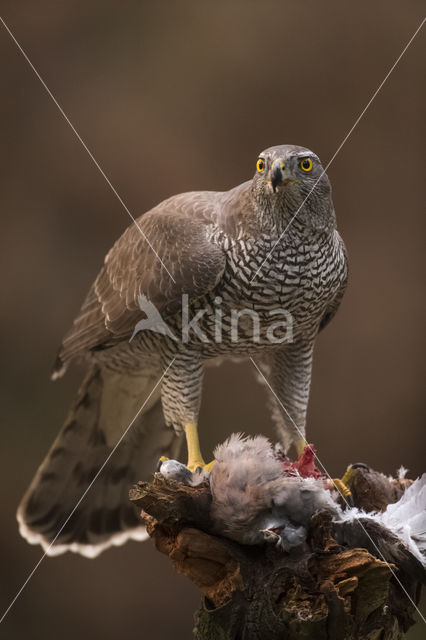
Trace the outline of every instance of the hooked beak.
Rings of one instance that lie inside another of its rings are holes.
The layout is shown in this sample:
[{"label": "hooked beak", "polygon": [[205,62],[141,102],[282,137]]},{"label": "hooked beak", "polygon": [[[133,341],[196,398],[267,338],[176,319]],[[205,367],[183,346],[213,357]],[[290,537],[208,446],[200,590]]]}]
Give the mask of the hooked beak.
[{"label": "hooked beak", "polygon": [[290,182],[302,183],[298,180],[290,177],[285,167],[285,162],[281,159],[276,159],[273,163],[270,173],[270,177],[271,183],[274,193],[276,192],[278,186],[283,186]]}]

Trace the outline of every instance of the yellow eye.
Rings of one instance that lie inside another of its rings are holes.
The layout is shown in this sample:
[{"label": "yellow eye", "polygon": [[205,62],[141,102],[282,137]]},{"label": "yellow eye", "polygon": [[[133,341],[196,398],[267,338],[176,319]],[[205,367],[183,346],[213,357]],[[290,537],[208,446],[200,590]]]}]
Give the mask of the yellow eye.
[{"label": "yellow eye", "polygon": [[311,159],[309,158],[305,158],[300,161],[300,167],[301,167],[303,171],[308,172],[312,170],[313,164]]},{"label": "yellow eye", "polygon": [[263,159],[261,158],[259,158],[257,162],[256,167],[258,172],[263,172],[265,168],[265,163]]}]

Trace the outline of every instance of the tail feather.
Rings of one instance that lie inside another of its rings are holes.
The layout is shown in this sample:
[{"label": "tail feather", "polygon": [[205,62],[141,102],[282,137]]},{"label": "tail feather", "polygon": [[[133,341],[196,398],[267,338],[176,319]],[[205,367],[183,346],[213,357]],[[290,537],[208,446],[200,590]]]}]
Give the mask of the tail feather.
[{"label": "tail feather", "polygon": [[131,484],[152,475],[160,455],[177,458],[182,440],[170,429],[165,426],[159,399],[159,390],[134,422],[113,453],[113,449],[154,385],[153,378],[122,376],[117,385],[117,374],[109,374],[95,366],[88,374],[82,384],[73,407],[59,435],[36,474],[18,509],[17,516],[21,535],[33,544],[41,544],[48,555],[56,555],[69,550],[92,558],[112,545],[119,545],[130,539],[142,540],[146,537],[137,509],[129,502],[128,493]]}]

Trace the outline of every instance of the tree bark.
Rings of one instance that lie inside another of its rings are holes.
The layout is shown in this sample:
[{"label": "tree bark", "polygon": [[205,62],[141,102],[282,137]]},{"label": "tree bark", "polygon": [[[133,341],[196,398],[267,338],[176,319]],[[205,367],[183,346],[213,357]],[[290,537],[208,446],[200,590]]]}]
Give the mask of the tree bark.
[{"label": "tree bark", "polygon": [[[398,640],[413,623],[413,606],[385,563],[364,549],[341,547],[333,537],[333,528],[330,515],[323,510],[312,517],[307,543],[288,554],[271,545],[255,546],[241,545],[216,534],[210,516],[211,494],[208,484],[193,488],[155,474],[153,482],[139,482],[130,492],[131,501],[142,509],[142,518],[157,549],[169,556],[176,571],[186,576],[199,587],[203,597],[201,606],[196,615],[194,637],[198,640],[309,640]],[[398,499],[410,481],[389,479],[363,466],[354,472],[351,485],[355,505],[370,510],[380,510]],[[397,575],[415,603],[419,600],[420,590],[416,577]]]}]

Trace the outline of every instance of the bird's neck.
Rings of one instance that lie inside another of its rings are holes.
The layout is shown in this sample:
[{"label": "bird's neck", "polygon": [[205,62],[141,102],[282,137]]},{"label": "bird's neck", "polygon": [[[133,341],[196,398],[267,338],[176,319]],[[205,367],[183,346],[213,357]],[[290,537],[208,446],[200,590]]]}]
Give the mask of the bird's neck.
[{"label": "bird's neck", "polygon": [[289,198],[274,203],[268,198],[262,202],[254,201],[255,217],[258,224],[258,230],[263,234],[280,237],[283,233],[305,237],[333,234],[336,228],[336,219],[333,204],[330,198],[313,198],[304,202]]}]

